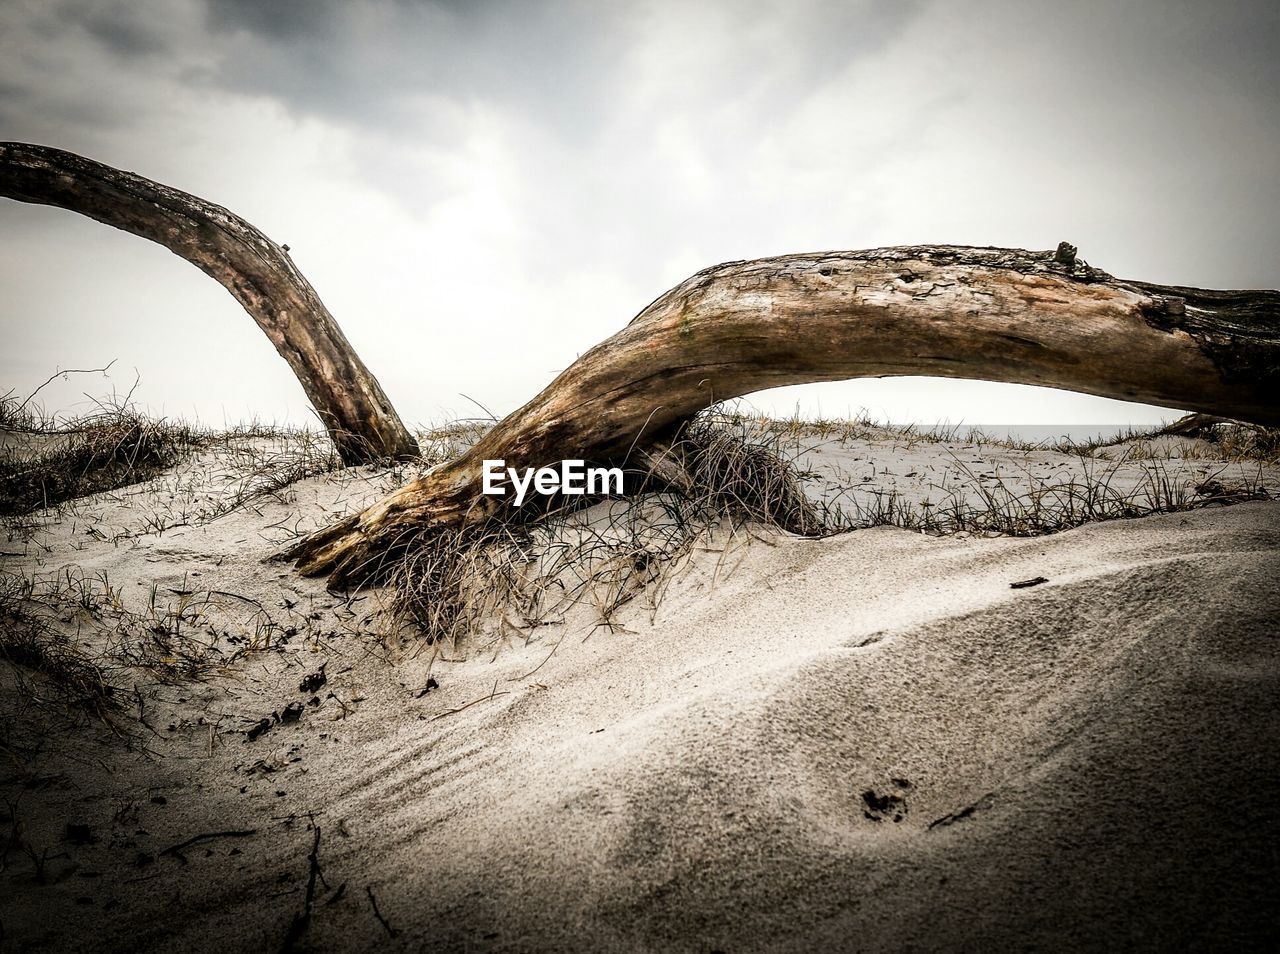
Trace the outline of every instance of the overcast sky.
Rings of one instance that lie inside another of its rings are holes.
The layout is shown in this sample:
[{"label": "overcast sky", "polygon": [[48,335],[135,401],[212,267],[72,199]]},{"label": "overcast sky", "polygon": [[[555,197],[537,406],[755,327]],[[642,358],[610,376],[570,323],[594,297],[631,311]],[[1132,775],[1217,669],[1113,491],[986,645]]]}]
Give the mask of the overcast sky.
[{"label": "overcast sky", "polygon": [[[930,242],[1048,248],[1067,238],[1089,262],[1120,276],[1215,287],[1279,286],[1280,5],[1273,2],[966,2],[681,1],[677,2],[312,2],[308,0],[3,0],[0,4],[0,139],[54,144],[226,204],[290,249],[408,422],[479,413],[463,394],[501,414],[513,409],[667,287],[715,262],[791,252]],[[47,391],[54,409],[141,380],[136,396],[152,409],[217,425],[247,419],[309,420],[303,391],[262,334],[223,288],[165,249],[65,211],[0,200],[0,388],[26,393],[58,367],[93,367],[117,358],[110,380],[78,378]],[[990,423],[1150,423],[1174,412],[1028,387],[912,378],[847,382],[758,394],[752,402],[772,411],[858,412],[899,421]]]}]

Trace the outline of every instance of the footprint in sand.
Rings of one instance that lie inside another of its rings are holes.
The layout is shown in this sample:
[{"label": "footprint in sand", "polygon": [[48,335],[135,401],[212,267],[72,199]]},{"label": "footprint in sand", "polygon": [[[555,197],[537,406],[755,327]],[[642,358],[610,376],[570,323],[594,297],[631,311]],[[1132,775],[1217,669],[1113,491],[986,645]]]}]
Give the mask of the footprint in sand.
[{"label": "footprint in sand", "polygon": [[907,791],[911,788],[911,784],[906,778],[890,778],[891,787],[883,794],[870,787],[861,794],[864,818],[874,822],[890,820],[896,823],[902,822],[908,814]]}]

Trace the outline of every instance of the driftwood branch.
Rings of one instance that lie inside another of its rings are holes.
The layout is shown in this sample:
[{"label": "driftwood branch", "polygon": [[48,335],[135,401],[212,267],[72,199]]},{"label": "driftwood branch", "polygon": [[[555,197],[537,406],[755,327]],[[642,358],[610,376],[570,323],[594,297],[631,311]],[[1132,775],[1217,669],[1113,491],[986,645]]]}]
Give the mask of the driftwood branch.
[{"label": "driftwood branch", "polygon": [[351,464],[380,458],[416,456],[417,446],[374,377],[360,360],[320,298],[292,262],[285,247],[276,244],[243,219],[221,207],[184,192],[65,151],[36,145],[0,142],[0,196],[67,209],[158,243],[184,258],[226,287],[256,322],[291,367],[333,439],[344,462]]},{"label": "driftwood branch", "polygon": [[800,255],[725,264],[700,272],[656,300],[622,330],[584,354],[532,400],[500,422],[471,449],[355,515],[302,541],[287,554],[307,574],[328,574],[334,586],[365,581],[396,548],[425,533],[447,531],[490,516],[505,498],[480,495],[482,460],[503,458],[510,467],[544,466],[569,457],[616,463],[661,442],[679,424],[714,402],[781,385],[869,376],[926,375],[1041,385],[1216,414],[1266,424],[1280,424],[1280,293],[1273,291],[1213,291],[1118,280],[1076,258],[1075,249],[1065,243],[1051,252],[955,247],[910,247]]}]

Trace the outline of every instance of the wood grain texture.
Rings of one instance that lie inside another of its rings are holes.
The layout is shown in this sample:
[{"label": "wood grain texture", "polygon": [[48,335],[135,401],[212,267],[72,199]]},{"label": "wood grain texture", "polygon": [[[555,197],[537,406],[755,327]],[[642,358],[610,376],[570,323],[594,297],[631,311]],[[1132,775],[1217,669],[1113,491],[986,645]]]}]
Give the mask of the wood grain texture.
[{"label": "wood grain texture", "polygon": [[187,193],[62,150],[20,143],[0,143],[0,195],[13,199],[64,208],[163,245],[221,283],[250,314],[294,372],[347,465],[383,458],[416,456],[418,448],[377,381],[352,348],[325,305],[282,248],[243,219],[224,208]]}]

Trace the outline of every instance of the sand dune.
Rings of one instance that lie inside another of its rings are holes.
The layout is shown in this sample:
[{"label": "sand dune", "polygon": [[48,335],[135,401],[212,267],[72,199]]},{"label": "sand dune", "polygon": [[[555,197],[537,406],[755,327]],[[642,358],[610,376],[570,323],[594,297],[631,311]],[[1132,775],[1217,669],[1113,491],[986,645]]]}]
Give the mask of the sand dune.
[{"label": "sand dune", "polygon": [[[14,852],[6,855],[0,915],[5,945],[130,950],[279,949],[304,902],[313,845],[320,873],[298,950],[864,950],[1266,947],[1280,939],[1280,714],[1280,504],[1260,502],[1081,527],[1045,538],[943,538],[886,527],[825,539],[717,540],[697,554],[654,609],[637,600],[602,628],[585,607],[529,636],[436,654],[411,640],[374,642],[376,597],[349,604],[261,559],[276,545],[269,528],[284,511],[322,516],[339,497],[320,479],[298,486],[295,497],[124,545],[93,539],[73,557],[83,569],[106,569],[131,601],[153,580],[168,588],[232,591],[308,622],[294,640],[239,660],[198,683],[151,686],[137,701],[154,732],[130,748],[19,713],[10,748],[39,728],[43,746],[4,787],[30,843],[51,846],[44,885]],[[324,664],[328,697],[249,742],[244,731],[258,718],[303,698],[298,681]],[[76,534],[62,524],[25,563],[59,566]],[[226,627],[251,625],[244,603],[227,599],[213,611]],[[86,824],[88,837],[67,842],[66,823]]]}]

